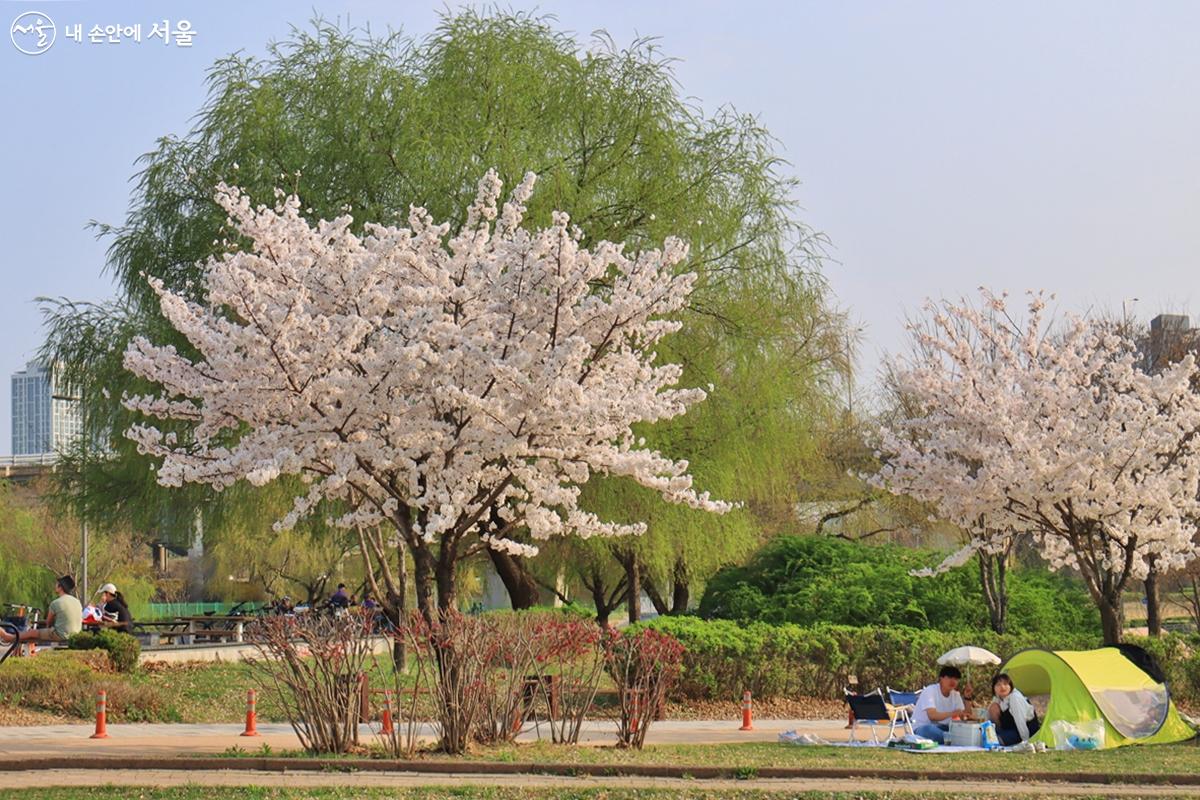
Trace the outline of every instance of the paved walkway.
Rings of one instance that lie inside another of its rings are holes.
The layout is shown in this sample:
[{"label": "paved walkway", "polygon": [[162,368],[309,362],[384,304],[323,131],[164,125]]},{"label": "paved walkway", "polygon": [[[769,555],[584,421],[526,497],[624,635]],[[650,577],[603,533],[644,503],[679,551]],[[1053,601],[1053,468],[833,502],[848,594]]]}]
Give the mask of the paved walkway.
[{"label": "paved walkway", "polygon": [[913,792],[921,796],[976,797],[1044,797],[1048,796],[1135,797],[1195,796],[1195,787],[1038,783],[976,780],[944,781],[857,779],[756,779],[748,781],[623,777],[577,777],[530,775],[452,775],[393,772],[363,773],[269,773],[231,770],[216,772],[177,772],[157,770],[111,770],[99,775],[94,771],[52,770],[47,771],[5,773],[5,787],[12,789],[55,786],[100,786],[173,787],[182,785],[280,787],[298,788],[352,786],[359,789],[369,787],[390,788],[487,786],[522,789],[529,788],[581,790],[596,787],[675,789],[690,794],[699,791],[757,790],[782,792],[879,793]]},{"label": "paved walkway", "polygon": [[[77,753],[92,755],[185,755],[199,753],[218,753],[233,747],[256,751],[265,743],[276,753],[289,749],[299,749],[300,743],[288,724],[258,724],[259,738],[240,737],[244,726],[224,724],[209,725],[156,723],[152,724],[113,724],[108,726],[109,738],[100,740],[89,739],[94,729],[91,725],[56,725],[21,727],[0,727],[0,757],[27,754],[45,755],[61,753],[64,746],[69,744]],[[753,731],[739,731],[739,720],[666,720],[653,723],[647,734],[648,744],[710,744],[740,742],[775,742],[779,733],[791,729],[817,734],[831,741],[845,741],[848,735],[844,720],[819,721],[805,720],[763,720],[755,722]],[[611,721],[588,721],[580,738],[582,744],[597,745],[613,744],[616,730]],[[359,740],[368,744],[378,732],[378,725],[362,725]],[[536,741],[537,730],[530,729],[521,734],[518,741]],[[423,737],[433,738],[433,727],[426,723],[420,732]],[[550,734],[543,725],[543,733],[548,740]]]}]

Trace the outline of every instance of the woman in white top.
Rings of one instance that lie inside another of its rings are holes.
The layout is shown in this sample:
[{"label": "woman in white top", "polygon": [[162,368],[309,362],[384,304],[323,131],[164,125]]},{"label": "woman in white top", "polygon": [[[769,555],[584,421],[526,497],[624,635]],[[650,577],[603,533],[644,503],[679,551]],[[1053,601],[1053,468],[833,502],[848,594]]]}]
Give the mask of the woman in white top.
[{"label": "woman in white top", "polygon": [[997,735],[1002,745],[1010,746],[1026,740],[1038,732],[1040,724],[1034,709],[1025,696],[1015,688],[1011,679],[1006,673],[1000,673],[993,678],[992,685],[994,698],[988,709],[989,719],[996,725]]}]

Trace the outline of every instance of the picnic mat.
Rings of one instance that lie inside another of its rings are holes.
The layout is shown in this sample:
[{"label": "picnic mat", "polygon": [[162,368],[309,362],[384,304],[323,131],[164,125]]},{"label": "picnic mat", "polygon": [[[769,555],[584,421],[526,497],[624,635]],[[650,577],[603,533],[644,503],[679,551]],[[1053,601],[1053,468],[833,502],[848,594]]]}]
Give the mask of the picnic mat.
[{"label": "picnic mat", "polygon": [[979,746],[965,746],[939,745],[938,747],[930,749],[923,749],[899,747],[894,749],[902,750],[904,752],[925,754],[927,753],[938,754],[953,753],[976,752],[989,752],[987,749]]}]

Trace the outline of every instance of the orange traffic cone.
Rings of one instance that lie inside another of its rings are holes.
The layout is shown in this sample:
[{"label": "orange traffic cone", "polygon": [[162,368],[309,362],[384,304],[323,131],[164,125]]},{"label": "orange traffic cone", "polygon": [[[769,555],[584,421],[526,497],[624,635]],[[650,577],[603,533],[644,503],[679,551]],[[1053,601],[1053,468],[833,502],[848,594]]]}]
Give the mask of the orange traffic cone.
[{"label": "orange traffic cone", "polygon": [[752,721],[752,693],[748,690],[743,693],[742,708],[742,724],[739,730],[744,731],[749,731],[753,730]]},{"label": "orange traffic cone", "polygon": [[108,738],[106,726],[106,717],[107,695],[106,690],[100,690],[97,695],[95,733],[89,738],[96,739],[101,739]]},{"label": "orange traffic cone", "polygon": [[250,737],[259,735],[256,729],[256,691],[250,688],[247,693],[246,720],[245,730],[240,736]]},{"label": "orange traffic cone", "polygon": [[394,732],[392,713],[392,694],[391,690],[385,690],[384,695],[384,707],[382,717],[381,734],[391,736]]}]

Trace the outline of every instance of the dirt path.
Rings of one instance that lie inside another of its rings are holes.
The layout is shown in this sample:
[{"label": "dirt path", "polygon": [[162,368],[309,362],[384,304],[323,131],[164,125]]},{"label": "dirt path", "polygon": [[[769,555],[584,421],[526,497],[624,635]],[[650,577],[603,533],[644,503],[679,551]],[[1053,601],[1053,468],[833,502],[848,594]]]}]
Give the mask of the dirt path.
[{"label": "dirt path", "polygon": [[558,788],[573,790],[601,787],[723,791],[732,789],[789,792],[805,791],[858,793],[867,792],[891,793],[902,792],[963,797],[1068,797],[1072,796],[1109,797],[1196,797],[1196,787],[998,782],[994,781],[948,781],[944,782],[847,779],[791,780],[758,779],[746,781],[724,780],[703,781],[684,779],[567,777],[530,775],[482,776],[393,773],[267,773],[243,771],[196,772],[144,771],[115,771],[54,770],[37,772],[17,772],[5,774],[5,788],[101,786],[135,787],[214,786],[260,786],[302,788],[351,786],[358,787],[403,788],[442,786],[482,786],[524,788]]}]

